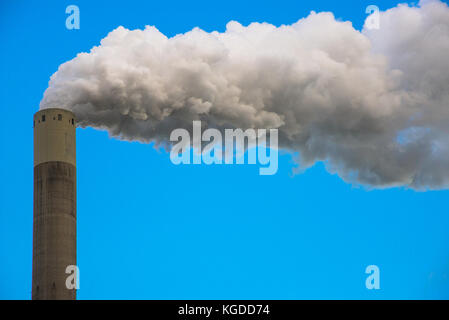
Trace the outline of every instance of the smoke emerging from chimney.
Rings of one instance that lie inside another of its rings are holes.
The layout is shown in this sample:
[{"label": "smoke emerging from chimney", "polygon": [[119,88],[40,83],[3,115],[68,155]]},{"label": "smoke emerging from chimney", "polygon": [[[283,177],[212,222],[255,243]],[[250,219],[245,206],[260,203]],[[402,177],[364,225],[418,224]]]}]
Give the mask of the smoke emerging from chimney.
[{"label": "smoke emerging from chimney", "polygon": [[246,27],[234,21],[228,22],[225,32],[206,32],[198,28],[171,38],[165,36],[154,27],[147,26],[144,30],[128,30],[119,26],[88,53],[80,53],[73,59],[61,65],[50,81],[41,104],[40,109],[54,107],[69,109],[76,114],[79,125],[107,130],[111,135],[120,139],[168,144],[170,132],[177,128],[191,129],[193,120],[201,120],[204,127],[222,128],[278,128],[280,148],[298,153],[299,170],[304,170],[319,161],[325,161],[328,170],[349,182],[376,188],[404,186],[416,189],[440,189],[449,187],[449,7],[437,0],[421,2],[416,8],[402,5],[380,13],[380,29],[356,31],[350,22],[337,21],[331,13],[313,13],[293,24],[276,27],[267,23],[253,23]]}]

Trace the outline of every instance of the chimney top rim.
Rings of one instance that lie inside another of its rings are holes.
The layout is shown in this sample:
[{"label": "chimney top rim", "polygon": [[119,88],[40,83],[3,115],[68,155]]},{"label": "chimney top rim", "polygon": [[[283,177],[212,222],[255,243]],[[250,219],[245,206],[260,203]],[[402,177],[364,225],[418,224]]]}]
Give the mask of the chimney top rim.
[{"label": "chimney top rim", "polygon": [[45,109],[41,109],[34,113],[34,117],[35,117],[45,112],[56,113],[54,112],[68,113],[72,115],[75,119],[75,115],[73,111],[67,109],[59,108],[47,108]]}]

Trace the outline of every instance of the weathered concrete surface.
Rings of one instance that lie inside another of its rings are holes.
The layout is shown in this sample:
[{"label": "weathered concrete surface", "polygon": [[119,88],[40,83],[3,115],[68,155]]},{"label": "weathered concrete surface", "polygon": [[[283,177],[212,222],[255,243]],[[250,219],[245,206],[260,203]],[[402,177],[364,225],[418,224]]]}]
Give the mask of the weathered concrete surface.
[{"label": "weathered concrete surface", "polygon": [[[39,111],[35,116],[35,126],[34,130],[35,140],[34,197],[33,251],[32,299],[52,299],[56,300],[63,299],[76,299],[76,289],[66,289],[66,279],[71,275],[66,273],[67,266],[76,264],[76,161],[74,149],[75,145],[75,126],[72,122],[73,114],[66,110],[52,109]],[[46,120],[42,122],[43,113]]]},{"label": "weathered concrete surface", "polygon": [[76,169],[73,165],[62,162],[47,162],[34,167],[34,215],[33,238],[33,277],[32,299],[75,299],[77,290],[68,290],[65,283],[68,276],[65,272],[68,265],[76,265]]}]

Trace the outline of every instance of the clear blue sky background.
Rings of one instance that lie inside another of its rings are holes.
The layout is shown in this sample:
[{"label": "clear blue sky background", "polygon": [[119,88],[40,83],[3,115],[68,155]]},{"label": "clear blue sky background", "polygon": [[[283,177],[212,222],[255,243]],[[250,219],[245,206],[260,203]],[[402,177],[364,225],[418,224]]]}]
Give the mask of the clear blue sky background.
[{"label": "clear blue sky background", "polygon": [[[225,298],[245,299],[349,298],[362,299],[421,298],[449,298],[449,226],[448,191],[418,192],[401,188],[371,191],[345,183],[337,176],[328,174],[321,163],[301,175],[292,176],[293,161],[291,155],[281,154],[278,173],[274,176],[258,176],[258,166],[174,166],[166,152],[145,144],[124,142],[109,138],[107,133],[90,129],[77,129],[78,209],[78,263],[81,271],[78,299],[212,299]],[[352,21],[358,30],[366,17],[365,9],[372,1],[226,1],[219,4],[209,1],[58,1],[37,1],[1,0],[0,5],[0,91],[1,97],[0,146],[0,299],[29,299],[31,290],[33,191],[33,140],[32,117],[38,106],[49,79],[61,63],[71,59],[79,52],[89,50],[119,24],[131,29],[153,24],[168,37],[188,31],[197,26],[208,31],[223,31],[228,20],[236,20],[245,25],[255,21],[272,23],[276,25],[293,23],[312,11],[332,11],[339,19]],[[81,30],[65,29],[65,7],[70,4],[78,5],[81,12]],[[380,267],[380,290],[366,290],[364,269],[372,263]],[[375,4],[384,9],[394,6],[397,2],[376,0]]]}]

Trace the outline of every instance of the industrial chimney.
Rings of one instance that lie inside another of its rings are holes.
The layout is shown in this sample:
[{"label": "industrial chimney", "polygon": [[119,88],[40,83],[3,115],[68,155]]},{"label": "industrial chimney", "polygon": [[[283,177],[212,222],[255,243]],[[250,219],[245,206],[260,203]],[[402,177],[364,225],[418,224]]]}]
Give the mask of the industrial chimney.
[{"label": "industrial chimney", "polygon": [[73,113],[67,110],[54,108],[41,110],[35,113],[34,118],[34,209],[33,236],[32,300],[37,299],[67,300],[76,299],[76,289],[67,289],[66,280],[70,275],[66,273],[66,268],[71,265],[76,266],[76,132],[75,117]]}]

